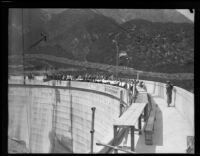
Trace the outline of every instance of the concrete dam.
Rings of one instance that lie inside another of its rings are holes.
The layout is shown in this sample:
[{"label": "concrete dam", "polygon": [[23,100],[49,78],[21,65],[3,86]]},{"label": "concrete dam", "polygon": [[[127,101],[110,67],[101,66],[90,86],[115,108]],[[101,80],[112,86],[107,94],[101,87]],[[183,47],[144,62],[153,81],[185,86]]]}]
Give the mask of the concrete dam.
[{"label": "concrete dam", "polygon": [[[9,111],[8,116],[8,138],[18,140],[24,141],[29,153],[90,153],[92,112],[90,108],[95,107],[94,136],[94,140],[93,149],[94,153],[114,152],[103,146],[95,145],[99,142],[112,145],[113,135],[114,137],[113,127],[114,123],[120,118],[120,103],[127,105],[130,103],[129,91],[123,88],[106,84],[95,83],[74,81],[59,81],[53,80],[46,82],[42,80],[26,80],[25,85],[22,78],[12,76],[8,82],[8,107]],[[153,145],[145,145],[144,132],[140,136],[136,131],[134,144],[136,153],[185,153],[187,146],[187,136],[194,136],[194,94],[178,87],[174,87],[171,107],[168,108],[166,102],[166,91],[165,84],[151,81],[144,81],[147,88],[147,92],[150,96],[151,102],[156,104],[158,109],[153,137]],[[130,147],[130,133],[125,131],[116,145]],[[142,122],[142,129],[144,126],[144,122]]]}]

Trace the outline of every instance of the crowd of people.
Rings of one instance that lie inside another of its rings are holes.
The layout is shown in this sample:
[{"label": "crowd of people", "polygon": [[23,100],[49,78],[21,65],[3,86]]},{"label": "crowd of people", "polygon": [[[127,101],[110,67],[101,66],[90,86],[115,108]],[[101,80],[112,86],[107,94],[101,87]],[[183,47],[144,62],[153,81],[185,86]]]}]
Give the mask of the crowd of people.
[{"label": "crowd of people", "polygon": [[[108,75],[100,73],[91,74],[87,73],[83,74],[72,74],[60,73],[56,73],[48,74],[46,73],[43,78],[43,81],[57,80],[60,81],[78,81],[87,82],[98,83],[107,84],[124,88],[128,90],[129,90],[132,95],[134,94],[136,95],[138,91],[136,86],[140,87],[146,90],[146,88],[144,83],[145,82],[134,79],[130,79],[118,78],[118,79],[112,75]],[[35,77],[32,73],[31,73],[27,75],[27,79],[31,80],[36,78]]]},{"label": "crowd of people", "polygon": [[[138,93],[137,87],[143,88],[144,90],[148,90],[147,89],[144,82],[140,80],[136,79],[125,79],[121,78],[115,79],[117,78],[112,75],[108,76],[109,75],[102,74],[96,73],[98,74],[90,74],[88,73],[84,74],[80,74],[74,75],[76,74],[57,73],[47,74],[47,73],[42,77],[43,81],[57,80],[60,81],[78,81],[87,82],[98,83],[107,84],[124,88],[128,90],[129,90],[130,96],[132,96],[134,99]],[[166,87],[167,101],[168,107],[169,107],[172,101],[172,96],[173,84],[169,81],[167,81]],[[36,78],[34,74],[30,73],[24,77],[27,79],[31,80]]]},{"label": "crowd of people", "polygon": [[110,76],[101,73],[91,74],[87,73],[83,74],[71,74],[59,73],[55,74],[55,73],[53,74],[46,74],[44,78],[44,81],[56,80],[61,81],[80,81],[85,82],[98,83],[107,84],[109,85],[121,87],[128,90],[129,91],[130,103],[132,103],[134,99],[136,99],[138,92],[136,85],[137,86],[146,90],[146,87],[143,81],[140,81],[136,79],[130,79],[118,78],[118,79],[112,75],[108,75]]},{"label": "crowd of people", "polygon": [[[144,82],[136,79],[123,79],[121,78],[117,79],[112,75],[108,76],[103,74],[88,74],[88,73],[80,75],[67,74],[63,74],[60,73],[56,74],[46,74],[44,81],[52,80],[69,81],[80,81],[87,82],[98,83],[107,84],[124,88],[128,90],[129,90],[130,96],[133,96],[131,97],[136,98],[138,91],[136,86],[137,86],[144,89],[144,90],[148,90],[147,89]],[[171,103],[172,97],[172,92],[173,86],[170,81],[167,81],[166,89],[167,99],[168,108]]]},{"label": "crowd of people", "polygon": [[63,74],[59,73],[57,74],[46,74],[44,80],[45,81],[53,80],[68,81],[79,81],[88,82],[99,83],[108,84],[116,86],[123,87],[123,88],[133,90],[133,88],[134,84],[135,84],[142,88],[145,88],[145,85],[143,81],[141,81],[134,79],[133,80],[129,79],[124,79],[120,78],[116,79],[113,75],[107,76],[109,75],[99,74],[87,74],[89,73],[76,75],[70,74]]},{"label": "crowd of people", "polygon": [[[43,76],[43,80],[46,81],[52,80],[67,81],[79,81],[88,82],[99,83],[108,84],[121,87],[128,89],[129,89],[135,85],[133,84],[135,84],[142,88],[145,88],[145,85],[143,81],[141,81],[134,79],[130,79],[118,78],[116,79],[113,75],[107,76],[109,75],[99,74],[87,74],[89,73],[83,74],[76,74],[78,75],[73,74],[54,73],[50,74],[46,74]],[[24,77],[27,79],[31,80],[35,79],[35,75],[31,73],[30,73]]]},{"label": "crowd of people", "polygon": [[26,74],[26,79],[32,80],[35,79],[42,79],[44,82],[52,80],[63,81],[77,81],[86,82],[97,83],[106,84],[114,86],[117,86],[128,90],[129,91],[130,103],[135,99],[138,93],[137,87],[135,86],[146,89],[144,82],[136,79],[127,79],[121,78],[115,79],[117,78],[112,75],[108,75],[100,73],[92,74],[87,73],[83,74],[75,74],[57,73],[48,74],[46,73],[45,75],[41,76],[38,77],[31,73],[30,72],[27,76]]}]

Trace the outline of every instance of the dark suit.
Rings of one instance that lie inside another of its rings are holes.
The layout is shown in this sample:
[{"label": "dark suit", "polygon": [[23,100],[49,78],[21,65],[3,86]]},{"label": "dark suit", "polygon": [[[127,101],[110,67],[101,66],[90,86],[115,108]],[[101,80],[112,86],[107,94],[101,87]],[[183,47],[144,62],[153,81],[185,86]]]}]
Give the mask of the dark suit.
[{"label": "dark suit", "polygon": [[167,84],[166,89],[167,99],[168,107],[171,102],[172,100],[172,93],[173,85],[171,84]]}]

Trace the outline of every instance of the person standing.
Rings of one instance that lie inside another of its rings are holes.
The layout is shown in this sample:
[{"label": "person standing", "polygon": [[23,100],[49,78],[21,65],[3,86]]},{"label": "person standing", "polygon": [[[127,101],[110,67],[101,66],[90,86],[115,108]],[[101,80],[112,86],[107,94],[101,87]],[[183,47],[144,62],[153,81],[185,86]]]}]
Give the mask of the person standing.
[{"label": "person standing", "polygon": [[167,81],[166,90],[167,97],[167,101],[168,107],[170,106],[172,99],[172,94],[173,84],[169,81]]},{"label": "person standing", "polygon": [[137,82],[135,78],[133,81],[133,102],[135,102],[138,92],[137,87]]},{"label": "person standing", "polygon": [[143,90],[147,91],[147,89],[143,81],[140,81],[139,83],[139,87],[145,89]]},{"label": "person standing", "polygon": [[133,85],[131,81],[129,83],[129,93],[130,105],[132,104],[133,98]]}]

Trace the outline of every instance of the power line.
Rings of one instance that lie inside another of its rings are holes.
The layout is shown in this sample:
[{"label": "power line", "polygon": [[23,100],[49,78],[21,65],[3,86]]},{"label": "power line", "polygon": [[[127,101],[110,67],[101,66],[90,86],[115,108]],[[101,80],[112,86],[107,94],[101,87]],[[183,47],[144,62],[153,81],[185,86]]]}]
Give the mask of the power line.
[{"label": "power line", "polygon": [[41,38],[41,39],[29,47],[29,51],[30,50],[37,45],[42,41],[44,40],[44,37]]},{"label": "power line", "polygon": [[42,32],[41,34],[42,38],[29,47],[29,50],[36,46],[37,45],[42,41],[44,40],[45,42],[47,39],[47,35]]}]

